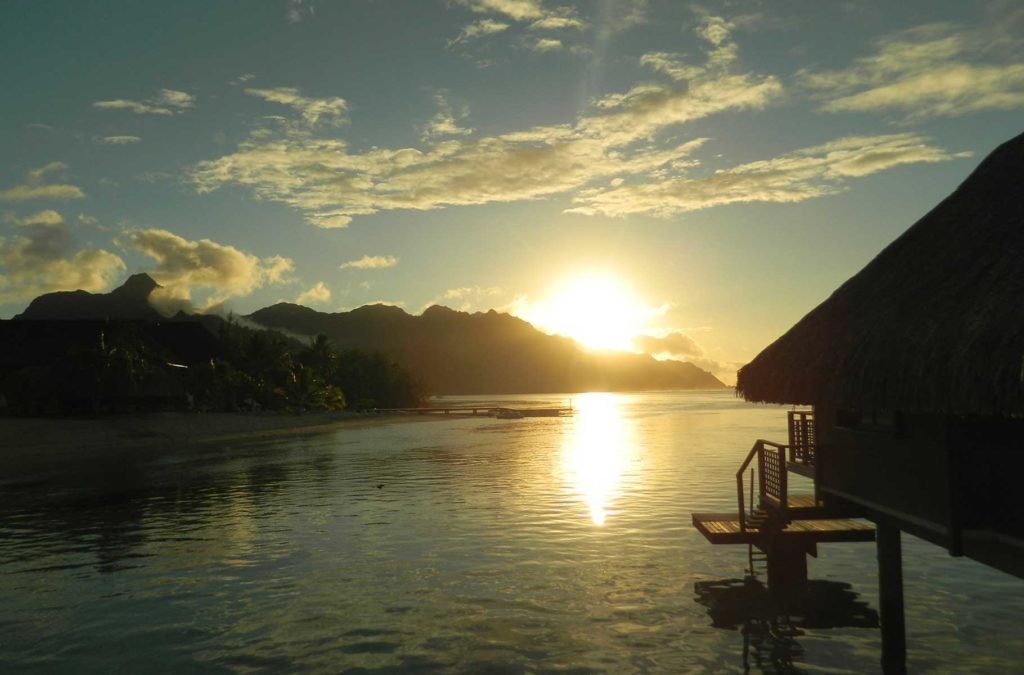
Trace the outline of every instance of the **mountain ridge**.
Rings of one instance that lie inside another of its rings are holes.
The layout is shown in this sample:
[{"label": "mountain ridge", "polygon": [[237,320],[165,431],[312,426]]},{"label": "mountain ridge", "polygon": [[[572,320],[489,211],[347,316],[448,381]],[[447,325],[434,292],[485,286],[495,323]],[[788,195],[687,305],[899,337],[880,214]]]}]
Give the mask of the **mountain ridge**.
[{"label": "mountain ridge", "polygon": [[[267,329],[279,330],[293,336],[313,337],[324,333],[339,350],[379,351],[416,374],[431,391],[438,394],[495,394],[726,388],[715,376],[688,362],[658,361],[648,355],[623,352],[589,352],[570,338],[544,333],[523,319],[493,310],[470,313],[435,304],[415,316],[398,307],[381,303],[366,305],[344,312],[326,313],[298,304],[281,301],[240,318]],[[109,293],[92,294],[85,291],[62,291],[38,296],[15,320],[75,320],[94,319],[159,322],[200,321],[214,333],[223,317],[180,312],[169,318],[155,309],[148,296],[161,286],[147,274],[135,274]]]},{"label": "mountain ridge", "polygon": [[377,349],[411,369],[437,394],[501,394],[612,390],[616,391],[723,388],[727,387],[713,375],[688,362],[658,361],[648,355],[619,352],[590,353],[570,338],[546,334],[520,318],[494,311],[468,313],[433,304],[417,316],[396,307],[381,304],[364,306],[345,312],[327,313],[284,301],[244,316],[248,322],[309,337],[323,333],[340,349]]}]

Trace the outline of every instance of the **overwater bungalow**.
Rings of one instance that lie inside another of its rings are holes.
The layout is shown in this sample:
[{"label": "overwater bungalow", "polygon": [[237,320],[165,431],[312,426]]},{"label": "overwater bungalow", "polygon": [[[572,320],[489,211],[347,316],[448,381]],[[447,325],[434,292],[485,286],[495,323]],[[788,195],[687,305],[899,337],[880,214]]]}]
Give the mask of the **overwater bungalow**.
[{"label": "overwater bungalow", "polygon": [[[1024,471],[1024,134],[994,150],[956,191],[934,208],[829,297],[738,372],[737,392],[748,401],[811,407],[790,412],[789,444],[757,443],[747,461],[758,460],[760,497],[750,512],[739,473],[739,514],[715,520],[714,514],[694,514],[694,523],[714,543],[746,542],[766,551],[777,582],[807,577],[804,553],[821,541],[855,540],[854,528],[841,523],[872,522],[878,551],[884,671],[903,672],[905,663],[900,535],[904,531],[945,548],[951,556],[964,556],[1024,579],[1024,506],[1020,487]],[[813,495],[789,495],[787,476],[794,472],[813,478]],[[805,536],[801,545],[791,532],[798,522],[820,534]]]}]

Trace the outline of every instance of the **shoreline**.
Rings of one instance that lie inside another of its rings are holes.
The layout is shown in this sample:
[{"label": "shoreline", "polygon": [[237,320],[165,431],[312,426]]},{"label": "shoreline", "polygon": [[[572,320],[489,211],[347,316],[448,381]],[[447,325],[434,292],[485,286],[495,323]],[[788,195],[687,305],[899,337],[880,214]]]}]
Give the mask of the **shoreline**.
[{"label": "shoreline", "polygon": [[344,411],[294,414],[286,413],[212,413],[172,412],[114,415],[94,417],[0,417],[0,460],[38,453],[139,449],[170,445],[199,445],[235,441],[250,441],[298,435],[324,433],[343,428],[361,428],[401,422],[422,421],[433,417],[413,415],[373,415]]}]

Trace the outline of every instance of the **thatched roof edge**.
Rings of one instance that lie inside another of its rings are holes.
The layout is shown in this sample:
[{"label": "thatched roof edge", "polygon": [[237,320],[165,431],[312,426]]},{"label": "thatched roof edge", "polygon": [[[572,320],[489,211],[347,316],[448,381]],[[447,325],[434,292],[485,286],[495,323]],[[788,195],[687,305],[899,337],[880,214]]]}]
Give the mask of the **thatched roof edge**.
[{"label": "thatched roof edge", "polygon": [[827,400],[848,407],[971,415],[1024,415],[1024,133],[1000,146],[950,195],[880,253],[876,258],[738,372],[737,393],[750,401],[806,405]]}]

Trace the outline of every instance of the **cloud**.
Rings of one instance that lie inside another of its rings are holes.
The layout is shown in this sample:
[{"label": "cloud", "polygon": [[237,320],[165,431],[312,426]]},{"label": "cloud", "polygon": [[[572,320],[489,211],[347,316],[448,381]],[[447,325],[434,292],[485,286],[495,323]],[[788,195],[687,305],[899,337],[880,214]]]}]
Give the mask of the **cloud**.
[{"label": "cloud", "polygon": [[393,267],[398,264],[399,260],[397,257],[388,255],[384,256],[376,256],[364,255],[362,258],[344,263],[338,269],[358,269],[362,270],[369,269],[380,269]]},{"label": "cloud", "polygon": [[96,141],[102,143],[112,145],[119,145],[134,144],[139,142],[142,140],[140,137],[131,135],[118,135],[114,136],[97,137]]},{"label": "cloud", "polygon": [[489,19],[482,19],[465,26],[460,32],[458,36],[448,41],[446,45],[450,48],[467,43],[480,37],[491,35],[507,30],[510,26],[510,24]]},{"label": "cloud", "polygon": [[135,114],[152,114],[169,116],[182,113],[195,106],[195,97],[185,92],[168,89],[160,89],[156,95],[148,99],[141,101],[122,99],[99,101],[93,103],[94,107],[102,109],[118,109],[127,110]]},{"label": "cloud", "polygon": [[447,136],[459,136],[472,134],[475,129],[462,127],[458,125],[459,120],[464,119],[469,113],[464,109],[458,113],[458,120],[444,95],[438,93],[434,98],[439,110],[424,127],[421,133],[421,140],[426,141],[430,139]]},{"label": "cloud", "polygon": [[346,100],[338,97],[319,98],[302,96],[297,89],[289,87],[280,87],[269,89],[257,89],[249,88],[245,90],[247,94],[260,98],[267,101],[288,106],[298,111],[306,123],[310,126],[315,126],[320,123],[321,119],[332,125],[339,125],[347,123],[348,104]]},{"label": "cloud", "polygon": [[502,14],[516,21],[522,21],[542,18],[545,14],[541,0],[455,0],[456,4],[463,6],[476,13],[491,13]]},{"label": "cloud", "polygon": [[559,50],[563,48],[563,44],[561,40],[548,38],[539,38],[530,45],[531,50],[542,53],[546,52]]},{"label": "cloud", "polygon": [[[891,35],[876,41],[874,54],[858,59],[848,68],[818,72],[803,70],[798,73],[798,82],[824,101],[819,109],[826,112],[859,112],[896,111],[905,113],[907,121],[935,117],[953,117],[986,110],[1006,110],[1024,107],[1024,60],[1011,52],[1020,46],[1020,39],[1003,44],[986,31],[965,29],[952,24],[929,24]],[[997,62],[985,62],[995,54],[1005,53],[1008,47],[1010,54]]]},{"label": "cloud", "polygon": [[681,332],[671,332],[661,337],[657,337],[649,335],[639,335],[634,338],[634,346],[642,352],[652,355],[658,355],[662,354],[679,357],[700,357],[704,355],[704,350],[690,337]]},{"label": "cloud", "polygon": [[45,166],[29,171],[24,184],[0,191],[0,201],[25,201],[39,199],[76,199],[85,197],[85,193],[76,186],[68,184],[48,184],[44,182],[46,174],[66,170],[68,166],[61,162],[51,162]]},{"label": "cloud", "polygon": [[[454,0],[457,4],[479,13],[497,14],[517,22],[529,22],[528,29],[535,31],[547,31],[584,30],[588,25],[579,17],[575,8],[570,6],[548,8],[539,0]],[[458,36],[447,43],[449,48],[467,43],[476,38],[504,31],[510,27],[508,23],[488,19],[484,19],[465,26]],[[537,40],[529,44],[529,48],[535,51],[551,51],[563,47],[560,40]]]},{"label": "cloud", "polygon": [[246,296],[264,285],[287,283],[291,281],[290,274],[294,268],[293,260],[279,256],[260,258],[231,246],[204,239],[191,241],[163,229],[129,229],[115,240],[120,247],[142,253],[155,261],[156,265],[149,273],[164,287],[163,294],[174,299],[191,300],[193,292],[200,289],[208,291],[207,306],[211,306],[232,297]]},{"label": "cloud", "polygon": [[47,209],[22,218],[14,218],[9,221],[18,226],[49,225],[61,225],[65,223],[63,216],[55,210]]},{"label": "cloud", "polygon": [[19,231],[14,237],[0,238],[0,304],[28,300],[44,293],[60,290],[72,290],[101,291],[107,289],[125,271],[125,265],[121,258],[111,252],[92,247],[79,247],[73,239],[62,216],[55,211],[47,210],[18,220]]},{"label": "cloud", "polygon": [[423,309],[436,305],[443,305],[461,311],[477,311],[494,308],[494,298],[504,293],[501,288],[493,286],[488,287],[482,286],[472,286],[448,289],[432,300],[424,304]]},{"label": "cloud", "polygon": [[245,73],[232,80],[227,83],[232,86],[237,86],[245,83],[255,78],[255,74],[249,73]]},{"label": "cloud", "polygon": [[314,8],[311,4],[304,6],[304,0],[287,0],[287,4],[286,15],[289,23],[297,23],[302,21],[307,16],[312,17],[314,13]]},{"label": "cloud", "polygon": [[706,68],[686,64],[679,55],[665,52],[655,52],[642,55],[640,63],[654,70],[665,74],[677,81],[686,81],[691,79],[698,78],[704,74]]},{"label": "cloud", "polygon": [[682,86],[674,82],[639,85],[626,92],[603,97],[573,122],[469,139],[454,138],[424,148],[375,148],[355,153],[344,140],[259,132],[240,144],[236,152],[195,164],[187,174],[199,192],[208,192],[229,184],[250,187],[257,198],[285,203],[306,213],[307,222],[320,227],[344,227],[356,216],[396,209],[424,209],[536,199],[581,189],[590,182],[647,173],[685,161],[705,140],[696,139],[664,147],[654,139],[671,128],[721,112],[762,109],[778,98],[783,89],[775,77],[734,72],[734,65],[710,57],[729,45],[726,41],[711,46],[708,64]]},{"label": "cloud", "polygon": [[535,21],[529,25],[529,30],[546,30],[550,31],[565,30],[582,30],[586,28],[586,23],[575,14],[575,10],[567,9],[560,14],[549,14]]},{"label": "cloud", "polygon": [[619,0],[604,7],[604,18],[597,27],[598,34],[602,39],[606,39],[613,34],[623,32],[648,22],[648,0]]},{"label": "cloud", "polygon": [[331,297],[331,292],[323,281],[318,281],[315,285],[298,295],[295,301],[298,304],[322,304],[330,301]]},{"label": "cloud", "polygon": [[588,215],[623,216],[634,214],[646,214],[663,217],[726,204],[748,202],[769,202],[790,203],[838,193],[845,189],[845,180],[874,173],[903,164],[940,162],[970,156],[970,153],[952,153],[932,145],[922,136],[908,133],[867,137],[847,137],[771,159],[744,164],[699,178],[691,178],[684,175],[671,175],[604,188],[595,188],[582,191],[573,198],[577,206],[566,211]]},{"label": "cloud", "polygon": [[680,331],[671,331],[660,336],[646,335],[637,335],[633,341],[635,349],[660,359],[676,360],[690,363],[713,374],[725,383],[734,383],[736,371],[743,363],[723,363],[709,356],[704,348],[691,337]]}]

